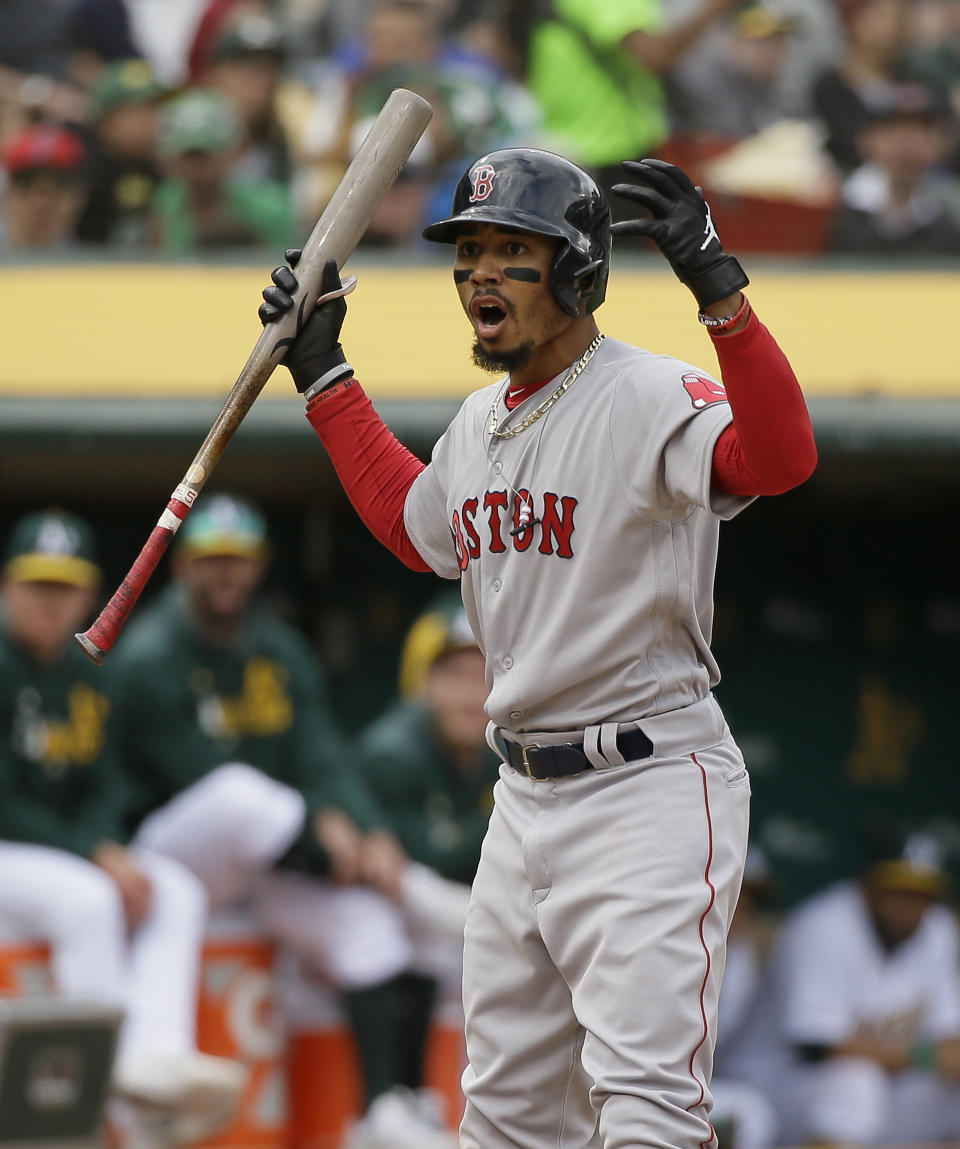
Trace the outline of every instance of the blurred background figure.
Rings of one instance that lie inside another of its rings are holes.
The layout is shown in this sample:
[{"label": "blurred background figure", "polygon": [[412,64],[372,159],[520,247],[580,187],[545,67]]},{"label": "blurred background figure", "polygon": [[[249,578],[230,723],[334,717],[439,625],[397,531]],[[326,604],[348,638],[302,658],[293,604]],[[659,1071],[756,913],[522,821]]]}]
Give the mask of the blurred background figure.
[{"label": "blurred background figure", "polygon": [[960,180],[945,167],[955,135],[945,108],[938,105],[935,96],[920,83],[902,83],[889,89],[885,100],[874,105],[857,138],[857,150],[864,159],[843,184],[842,204],[834,225],[832,251],[887,256],[943,256],[960,254]]},{"label": "blurred background figure", "polygon": [[3,149],[2,159],[7,185],[3,200],[3,245],[10,249],[61,250],[72,242],[76,223],[85,202],[86,188],[84,176],[85,148],[78,135],[69,129],[52,124],[30,124],[11,138]]},{"label": "blurred background figure", "polygon": [[411,626],[401,657],[400,698],[362,733],[359,743],[360,762],[402,852],[403,863],[397,871],[373,874],[376,883],[409,910],[413,930],[452,938],[460,949],[467,903],[492,805],[492,790],[498,776],[499,759],[486,743],[487,717],[484,708],[487,692],[483,661],[458,596],[440,599]]},{"label": "blurred background figure", "polygon": [[126,846],[124,798],[110,733],[111,677],[84,657],[72,637],[93,611],[100,580],[92,534],[86,522],[56,509],[20,519],[8,539],[2,575],[3,622],[0,626],[0,918],[5,930],[49,942],[56,988],[63,996],[121,1005],[127,1011],[114,1068],[115,1091],[133,1104],[125,1113],[135,1126],[150,1126],[157,1134],[156,1144],[182,1144],[214,1133],[230,1116],[246,1077],[241,1065],[195,1051],[196,996],[207,903],[199,882],[182,865]]},{"label": "blurred background figure", "polygon": [[848,175],[864,158],[859,147],[860,132],[869,122],[871,110],[889,102],[891,89],[902,77],[903,53],[907,40],[909,11],[907,0],[836,0],[842,18],[845,42],[841,58],[835,63],[824,68],[813,80],[811,91],[811,111],[825,132],[825,148],[840,172]]},{"label": "blurred background figure", "polygon": [[329,197],[393,87],[405,87],[424,96],[434,106],[434,117],[362,241],[367,246],[409,246],[420,241],[420,229],[438,212],[444,215],[463,166],[477,155],[521,140],[528,143],[537,130],[538,111],[526,91],[476,52],[470,52],[445,36],[442,8],[429,0],[370,0],[361,38],[344,44],[329,67],[320,69],[313,79],[321,96],[304,142],[323,186],[319,198]]},{"label": "blurred background figure", "polygon": [[304,42],[309,40],[306,11],[296,21],[288,8],[255,0],[211,0],[197,29],[189,56],[191,83],[212,88],[226,95],[243,122],[244,136],[231,164],[234,178],[269,179],[288,188],[298,227],[309,232],[324,206],[307,136],[321,99],[299,72],[310,73],[325,66],[317,57],[304,57]]},{"label": "blurred background figure", "polygon": [[[809,90],[813,78],[825,65],[834,63],[840,57],[843,38],[841,21],[835,0],[743,0],[741,6],[733,11],[732,18],[759,8],[776,21],[787,21],[791,28],[789,49],[780,80],[778,98],[792,115],[806,115],[809,110]],[[731,22],[727,20],[717,24],[683,55],[672,70],[668,90],[668,99],[674,100],[673,83],[678,82],[682,90],[693,72],[712,73],[721,62]],[[672,23],[691,14],[699,0],[663,0],[668,21]]]},{"label": "blurred background figure", "polygon": [[[404,1110],[436,1109],[440,1102],[423,1085],[424,1053],[438,988],[443,1001],[459,1008],[465,914],[492,805],[492,793],[500,762],[484,741],[487,718],[483,706],[487,694],[484,660],[471,633],[458,596],[445,596],[412,625],[401,658],[401,695],[394,704],[362,733],[357,744],[358,762],[384,814],[393,849],[372,856],[366,870],[368,880],[401,907],[416,956],[410,980],[409,1013],[398,1035],[406,1046],[394,1073],[405,1073],[403,1088],[375,1102],[348,1142],[349,1149],[390,1149],[401,1145],[399,1130],[404,1125]],[[450,1134],[451,1148],[459,1142]]]},{"label": "blurred background figure", "polygon": [[150,240],[150,223],[153,197],[160,180],[160,169],[156,158],[158,109],[166,91],[157,81],[149,65],[143,60],[129,59],[108,63],[100,73],[91,92],[91,117],[88,134],[87,189],[86,201],[76,226],[76,236],[81,242],[127,248],[146,248]]},{"label": "blurred background figure", "polygon": [[288,184],[291,180],[293,159],[285,128],[278,113],[278,102],[285,54],[280,26],[267,14],[249,13],[235,20],[226,20],[205,58],[194,58],[194,83],[222,92],[229,100],[242,121],[244,133],[243,141],[233,164],[233,174],[240,177],[262,179]]},{"label": "blurred background figure", "polygon": [[857,880],[840,881],[800,905],[789,914],[775,945],[760,1025],[772,1025],[772,1041],[757,1068],[766,1073],[781,1116],[781,1144],[901,1145],[956,1141],[960,1133],[960,941],[956,918],[941,902],[947,884],[938,847],[930,837],[913,833],[896,845],[887,835],[879,836],[871,859]]},{"label": "blurred background figure", "polygon": [[718,140],[732,142],[751,135],[793,113],[784,83],[797,25],[792,19],[759,2],[743,8],[732,16],[726,25],[711,67],[688,70],[671,87],[674,118],[682,131],[704,133]]},{"label": "blurred background figure", "polygon": [[268,246],[275,250],[283,249],[290,240],[291,229],[289,191],[280,183],[268,178],[235,174],[232,166],[243,140],[243,123],[227,97],[214,89],[191,88],[171,99],[160,111],[158,147],[164,175],[154,197],[154,223],[160,250],[177,254],[237,247]]},{"label": "blurred background figure", "polygon": [[[729,243],[785,252],[823,250],[838,196],[839,180],[832,160],[824,153],[822,131],[810,115],[810,89],[814,76],[837,58],[842,35],[833,0],[745,0],[726,20],[716,23],[672,68],[665,85],[672,132],[660,154],[685,168],[710,198],[718,228]],[[665,0],[673,21],[693,10],[693,0]]]}]

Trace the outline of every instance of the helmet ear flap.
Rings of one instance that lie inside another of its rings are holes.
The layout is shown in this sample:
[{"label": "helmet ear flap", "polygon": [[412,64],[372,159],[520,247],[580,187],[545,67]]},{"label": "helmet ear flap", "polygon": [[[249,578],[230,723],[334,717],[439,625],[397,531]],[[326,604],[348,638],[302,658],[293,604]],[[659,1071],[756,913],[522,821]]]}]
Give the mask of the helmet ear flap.
[{"label": "helmet ear flap", "polygon": [[604,265],[604,259],[596,259],[587,264],[579,270],[573,279],[574,290],[579,297],[583,298],[591,295],[599,286],[597,280],[599,274]]},{"label": "helmet ear flap", "polygon": [[564,311],[578,317],[581,313],[580,294],[575,278],[571,273],[571,266],[574,262],[571,256],[571,247],[568,241],[562,240],[551,270],[551,287],[555,300]]},{"label": "helmet ear flap", "polygon": [[595,259],[584,265],[579,264],[579,257],[567,243],[561,250],[553,265],[552,274],[553,293],[561,308],[571,315],[580,316],[588,314],[602,301],[606,283],[606,260],[602,258]]}]

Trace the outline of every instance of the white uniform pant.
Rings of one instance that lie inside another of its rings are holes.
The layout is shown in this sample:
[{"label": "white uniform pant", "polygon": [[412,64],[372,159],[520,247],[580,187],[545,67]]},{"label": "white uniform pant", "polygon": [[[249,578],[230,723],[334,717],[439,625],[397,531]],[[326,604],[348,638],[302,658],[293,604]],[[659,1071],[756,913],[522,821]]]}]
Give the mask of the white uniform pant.
[{"label": "white uniform pant", "polygon": [[414,952],[400,910],[375,890],[359,887],[339,887],[320,877],[271,868],[301,834],[306,811],[300,793],[241,762],[221,766],[150,815],[141,826],[135,841],[161,854],[178,859],[195,873],[207,887],[214,907],[248,899],[255,917],[267,932],[339,988],[348,990],[379,984],[410,967]]},{"label": "white uniform pant", "polygon": [[549,782],[531,781],[504,766],[467,918],[463,976],[469,1065],[464,1075],[467,1106],[461,1128],[461,1149],[582,1149],[591,1139],[597,1120],[604,1149],[700,1149],[713,1141],[709,1085],[726,936],[739,890],[747,842],[749,783],[741,755],[720,718],[719,741],[694,755],[665,754],[654,737],[658,757]]},{"label": "white uniform pant", "polygon": [[43,939],[50,945],[54,982],[62,995],[121,1006],[126,1012],[118,1053],[119,1058],[147,1051],[179,1053],[195,1047],[196,998],[206,915],[206,892],[193,875],[174,861],[138,849],[136,858],[152,881],[152,901],[144,921],[129,937],[119,888],[103,870],[84,858],[59,849],[0,840],[0,927],[24,937]]},{"label": "white uniform pant", "polygon": [[784,1125],[783,1137],[801,1140],[871,1145],[949,1142],[960,1141],[960,1086],[929,1071],[911,1070],[891,1075],[870,1060],[856,1058],[835,1058],[813,1065],[795,1067],[783,1081]]}]

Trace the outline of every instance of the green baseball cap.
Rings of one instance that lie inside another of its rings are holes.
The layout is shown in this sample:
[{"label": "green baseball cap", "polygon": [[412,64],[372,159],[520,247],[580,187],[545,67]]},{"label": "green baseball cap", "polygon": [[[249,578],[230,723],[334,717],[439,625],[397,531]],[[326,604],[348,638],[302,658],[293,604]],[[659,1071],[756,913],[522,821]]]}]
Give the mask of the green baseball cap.
[{"label": "green baseball cap", "polygon": [[217,494],[199,502],[190,512],[178,533],[177,553],[188,559],[223,555],[241,557],[260,557],[268,552],[267,527],[263,515],[247,500],[228,494]]},{"label": "green baseball cap", "polygon": [[7,543],[3,575],[6,579],[17,582],[32,581],[57,582],[79,587],[94,588],[99,584],[100,576],[93,533],[89,525],[77,517],[59,509],[51,509],[24,517],[15,524]]},{"label": "green baseball cap", "polygon": [[119,107],[158,101],[167,92],[156,78],[150,66],[146,61],[138,59],[114,61],[104,67],[91,92],[91,107],[93,116],[99,118]]},{"label": "green baseball cap", "polygon": [[240,138],[241,122],[229,99],[224,95],[211,89],[195,88],[181,93],[163,107],[160,114],[158,148],[161,155],[169,157],[193,151],[220,153],[227,151],[235,145]]}]

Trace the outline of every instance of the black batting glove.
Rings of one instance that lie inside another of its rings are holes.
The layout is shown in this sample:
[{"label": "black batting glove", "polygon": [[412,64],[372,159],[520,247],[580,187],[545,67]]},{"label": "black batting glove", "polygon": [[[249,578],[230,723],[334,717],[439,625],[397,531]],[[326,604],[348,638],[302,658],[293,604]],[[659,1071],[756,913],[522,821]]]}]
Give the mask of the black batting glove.
[{"label": "black batting glove", "polygon": [[693,293],[702,312],[709,306],[741,290],[750,282],[736,258],[724,252],[712,220],[709,208],[700,190],[680,168],[659,159],[645,159],[639,162],[623,161],[622,166],[639,184],[617,184],[612,189],[614,194],[648,209],[653,218],[641,218],[614,223],[611,230],[615,235],[642,236],[652,240],[670,263],[676,275]]},{"label": "black batting glove", "polygon": [[[288,344],[283,364],[289,369],[298,393],[302,394],[310,390],[314,395],[353,375],[353,369],[346,359],[338,339],[347,309],[345,299],[341,296],[316,307],[302,324],[298,322],[298,331]],[[295,268],[301,256],[301,249],[289,249],[284,253],[288,264],[275,268],[271,274],[272,284],[262,291],[263,301],[257,313],[264,325],[275,322],[294,306],[293,297],[299,286],[291,268]],[[328,260],[324,266],[319,296],[340,290],[342,286],[336,260]]]}]

